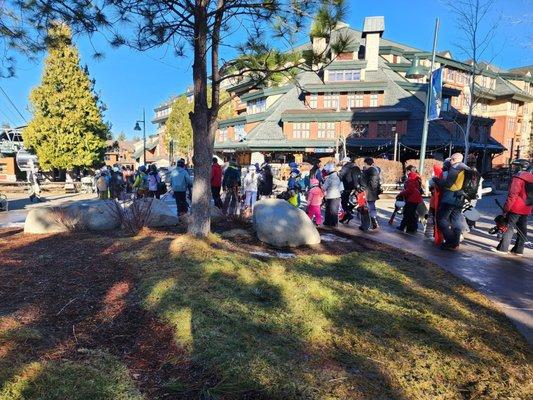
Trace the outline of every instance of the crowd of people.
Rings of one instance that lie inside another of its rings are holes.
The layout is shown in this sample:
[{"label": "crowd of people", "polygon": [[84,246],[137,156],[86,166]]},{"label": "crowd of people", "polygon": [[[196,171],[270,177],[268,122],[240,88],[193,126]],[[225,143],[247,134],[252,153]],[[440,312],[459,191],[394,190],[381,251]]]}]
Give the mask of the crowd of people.
[{"label": "crowd of people", "polygon": [[[290,163],[286,189],[277,194],[278,198],[284,199],[295,207],[304,208],[311,220],[317,225],[334,228],[340,224],[349,224],[356,214],[359,218],[359,229],[365,232],[375,231],[380,229],[376,204],[382,193],[380,169],[371,157],[366,157],[361,170],[353,158],[346,157],[339,163],[329,162],[324,165],[317,159],[307,174],[301,172],[297,163]],[[435,164],[432,177],[429,181],[429,193],[424,193],[422,179],[415,166],[407,165],[402,189],[396,198],[396,208],[389,223],[393,223],[397,211],[402,209],[402,218],[396,230],[409,234],[417,233],[422,222],[425,236],[444,250],[457,250],[465,232],[476,223],[465,217],[481,195],[481,178],[477,171],[464,164],[462,154],[456,152],[441,165]],[[164,182],[155,165],[141,166],[135,171],[128,167],[102,168],[96,178],[96,186],[100,199],[121,199],[128,196],[159,198],[168,191],[175,199],[178,215],[182,215],[188,212],[193,181],[184,160],[180,159],[170,172],[168,181]],[[249,218],[253,213],[254,205],[260,198],[273,196],[275,187],[272,167],[268,162],[242,167],[233,159],[223,166],[215,156],[212,161],[210,182],[213,204],[226,215],[242,215]],[[497,226],[495,230],[501,237],[500,244],[492,250],[506,254],[514,233],[518,236],[510,253],[522,255],[527,241],[527,218],[533,210],[533,168],[526,160],[516,165],[519,170],[512,180],[507,200],[502,208],[502,214],[496,218]],[[429,195],[429,210],[424,201],[424,195]]]}]

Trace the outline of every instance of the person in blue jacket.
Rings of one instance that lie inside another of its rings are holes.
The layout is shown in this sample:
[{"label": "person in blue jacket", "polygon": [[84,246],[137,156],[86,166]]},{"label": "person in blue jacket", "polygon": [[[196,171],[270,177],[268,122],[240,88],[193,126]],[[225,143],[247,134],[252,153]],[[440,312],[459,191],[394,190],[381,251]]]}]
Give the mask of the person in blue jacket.
[{"label": "person in blue jacket", "polygon": [[172,172],[170,178],[171,185],[176,203],[178,216],[184,214],[188,212],[187,191],[192,185],[192,180],[188,172],[185,168],[185,164],[181,159],[177,164],[176,168]]}]

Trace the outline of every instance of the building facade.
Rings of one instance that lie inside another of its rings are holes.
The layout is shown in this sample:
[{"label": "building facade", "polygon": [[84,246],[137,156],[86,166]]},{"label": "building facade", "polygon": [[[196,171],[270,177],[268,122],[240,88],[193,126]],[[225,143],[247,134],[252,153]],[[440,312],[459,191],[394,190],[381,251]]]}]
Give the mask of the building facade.
[{"label": "building facade", "polygon": [[[287,82],[278,86],[251,90],[246,78],[226,89],[237,95],[234,101],[234,117],[220,121],[215,140],[215,151],[224,155],[260,152],[274,158],[291,154],[312,158],[322,154],[333,154],[346,143],[349,154],[397,155],[402,159],[416,157],[420,149],[427,84],[427,78],[409,79],[405,74],[416,58],[429,73],[431,53],[382,38],[385,26],[383,17],[365,18],[363,30],[359,31],[341,23],[334,32],[332,40],[338,35],[350,38],[349,44],[342,54],[336,54],[330,49],[330,61],[323,66],[310,66],[298,74],[295,82]],[[477,75],[473,123],[468,137],[470,150],[478,167],[486,170],[493,164],[497,166],[506,164],[511,155],[530,156],[532,81],[530,71],[521,69],[505,71],[483,63]],[[448,51],[436,56],[436,67],[444,67],[443,99],[441,119],[430,122],[428,137],[428,155],[443,158],[451,152],[464,150],[470,64],[454,60]],[[324,39],[316,38],[295,50],[304,52],[328,50]]]}]

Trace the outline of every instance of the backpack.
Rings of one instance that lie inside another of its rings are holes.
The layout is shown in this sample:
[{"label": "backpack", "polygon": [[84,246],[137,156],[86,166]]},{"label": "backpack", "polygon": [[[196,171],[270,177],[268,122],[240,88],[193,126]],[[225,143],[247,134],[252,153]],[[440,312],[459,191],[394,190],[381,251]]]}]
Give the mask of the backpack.
[{"label": "backpack", "polygon": [[472,168],[472,169],[463,170],[464,174],[464,178],[463,185],[461,189],[463,195],[466,200],[475,200],[477,197],[478,190],[480,182],[480,174],[476,169]]},{"label": "backpack", "polygon": [[108,190],[108,183],[105,177],[105,176],[102,175],[97,179],[96,186],[98,190],[103,192]]},{"label": "backpack", "polygon": [[525,203],[528,207],[529,206],[533,205],[533,183],[526,182],[525,184],[526,198]]}]

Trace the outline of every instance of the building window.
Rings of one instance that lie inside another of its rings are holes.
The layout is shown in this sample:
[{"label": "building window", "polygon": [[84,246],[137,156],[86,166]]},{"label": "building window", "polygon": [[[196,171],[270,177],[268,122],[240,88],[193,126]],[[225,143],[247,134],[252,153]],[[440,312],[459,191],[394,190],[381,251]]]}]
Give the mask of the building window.
[{"label": "building window", "polygon": [[389,138],[393,136],[396,130],[396,121],[378,121],[377,137],[380,138]]},{"label": "building window", "polygon": [[241,141],[245,139],[246,133],[244,128],[244,124],[234,125],[235,137],[237,141]]},{"label": "building window", "polygon": [[324,93],[324,108],[328,108],[337,109],[339,104],[339,97],[338,93]]},{"label": "building window", "polygon": [[109,155],[105,155],[104,158],[105,161],[110,161],[110,156]]},{"label": "building window", "polygon": [[336,71],[328,71],[328,80],[331,81],[359,81],[360,79],[360,70],[338,70]]},{"label": "building window", "polygon": [[370,96],[370,107],[377,107],[378,105],[378,94],[376,93],[372,93]]},{"label": "building window", "polygon": [[293,124],[293,138],[296,139],[308,139],[310,136],[310,123],[305,123],[299,122]]},{"label": "building window", "polygon": [[352,131],[350,135],[351,138],[367,138],[369,133],[369,121],[352,121]]},{"label": "building window", "polygon": [[318,125],[318,138],[321,139],[330,139],[335,138],[335,122],[319,122]]},{"label": "building window", "polygon": [[316,109],[318,105],[318,96],[315,92],[315,94],[310,94],[309,101],[309,107],[313,109]]},{"label": "building window", "polygon": [[219,131],[219,136],[218,141],[221,142],[226,142],[228,139],[227,128],[220,128]]},{"label": "building window", "polygon": [[261,99],[252,100],[247,102],[247,113],[250,114],[254,114],[258,113],[263,112],[266,110],[266,98],[259,98]]},{"label": "building window", "polygon": [[361,94],[357,94],[352,92],[353,93],[348,93],[348,104],[349,108],[359,108],[364,106],[363,100],[365,95]]},{"label": "building window", "polygon": [[511,109],[512,111],[516,111],[518,107],[518,103],[514,102],[511,102]]},{"label": "building window", "polygon": [[393,55],[393,62],[394,64],[398,63],[398,57],[397,55]]}]

